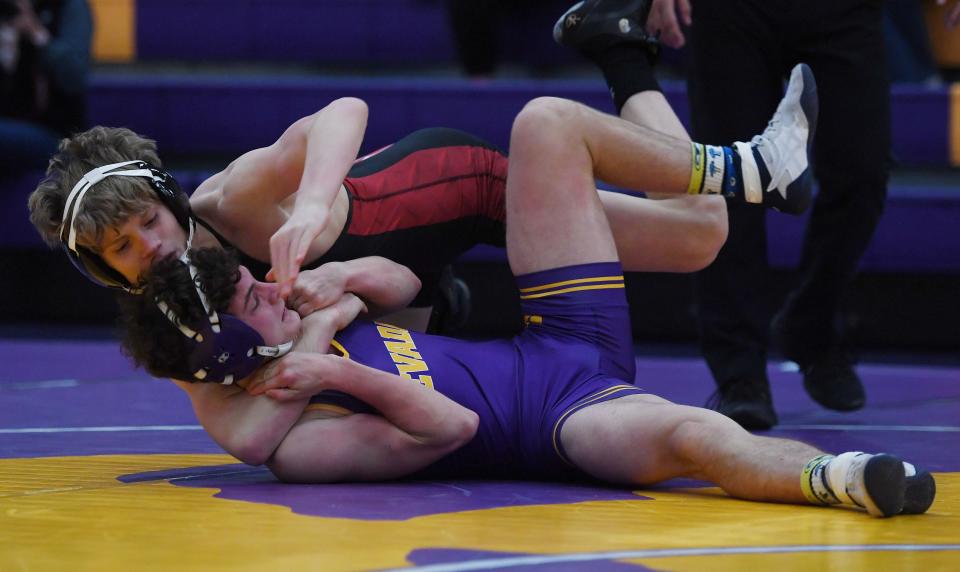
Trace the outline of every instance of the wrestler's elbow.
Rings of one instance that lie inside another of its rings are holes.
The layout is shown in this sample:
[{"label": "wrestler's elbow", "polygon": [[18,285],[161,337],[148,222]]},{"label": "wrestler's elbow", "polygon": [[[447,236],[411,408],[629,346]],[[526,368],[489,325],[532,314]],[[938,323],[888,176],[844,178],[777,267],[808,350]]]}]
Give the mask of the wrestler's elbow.
[{"label": "wrestler's elbow", "polygon": [[339,98],[333,101],[317,113],[315,117],[331,114],[335,115],[339,118],[353,118],[365,122],[368,116],[368,107],[365,101],[355,97],[349,96]]},{"label": "wrestler's elbow", "polygon": [[474,438],[479,426],[479,417],[477,413],[467,408],[462,408],[456,415],[451,417],[447,423],[447,428],[443,435],[443,445],[450,451],[455,450],[468,443]]},{"label": "wrestler's elbow", "polygon": [[397,309],[408,306],[414,300],[421,289],[422,283],[420,279],[408,268],[404,266],[400,266],[401,270],[397,281],[399,286],[397,289],[399,299],[393,304]]},{"label": "wrestler's elbow", "polygon": [[255,433],[251,434],[245,434],[244,432],[238,431],[231,436],[226,442],[220,444],[230,454],[246,464],[253,465],[263,465],[270,459],[276,449],[276,444],[265,438]]},{"label": "wrestler's elbow", "polygon": [[461,422],[459,437],[461,441],[460,445],[464,445],[473,439],[477,432],[479,427],[479,415],[472,410],[466,409],[466,412],[462,424]]}]

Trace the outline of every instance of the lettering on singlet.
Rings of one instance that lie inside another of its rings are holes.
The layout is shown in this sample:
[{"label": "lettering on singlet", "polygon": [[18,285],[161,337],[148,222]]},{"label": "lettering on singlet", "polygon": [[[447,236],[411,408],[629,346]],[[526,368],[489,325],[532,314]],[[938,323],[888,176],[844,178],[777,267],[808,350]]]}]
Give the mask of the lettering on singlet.
[{"label": "lettering on singlet", "polygon": [[376,322],[377,329],[389,354],[395,365],[400,376],[417,382],[426,387],[433,389],[432,377],[429,373],[429,368],[419,352],[408,330],[387,324]]}]

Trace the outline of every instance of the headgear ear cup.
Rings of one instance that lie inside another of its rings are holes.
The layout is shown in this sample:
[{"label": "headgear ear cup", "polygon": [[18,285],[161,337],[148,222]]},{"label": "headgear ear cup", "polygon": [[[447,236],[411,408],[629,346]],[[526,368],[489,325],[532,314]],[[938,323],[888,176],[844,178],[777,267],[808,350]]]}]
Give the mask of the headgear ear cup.
[{"label": "headgear ear cup", "polygon": [[101,285],[113,288],[120,288],[132,293],[135,289],[122,274],[105,263],[102,258],[82,247],[78,247],[76,252],[71,251],[64,243],[62,247],[74,267],[90,280]]},{"label": "headgear ear cup", "polygon": [[183,228],[189,232],[189,227],[192,214],[188,197],[174,177],[167,172],[144,162],[142,164],[152,172],[154,176],[150,181],[151,185],[160,200],[173,214]]}]

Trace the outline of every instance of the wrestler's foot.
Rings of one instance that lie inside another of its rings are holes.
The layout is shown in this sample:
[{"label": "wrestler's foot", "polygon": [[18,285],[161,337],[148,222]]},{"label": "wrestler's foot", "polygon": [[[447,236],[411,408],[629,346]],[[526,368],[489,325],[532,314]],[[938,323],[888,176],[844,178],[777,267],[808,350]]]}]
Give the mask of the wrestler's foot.
[{"label": "wrestler's foot", "polygon": [[836,456],[822,455],[811,460],[804,469],[801,485],[808,500],[814,504],[829,505],[841,504],[863,508],[872,516],[888,517],[900,514],[920,514],[927,511],[932,504],[936,493],[935,481],[927,471],[917,471],[913,465],[902,461],[896,456],[885,454],[872,455],[861,452],[847,452]]},{"label": "wrestler's foot", "polygon": [[[832,483],[834,491],[841,500],[852,500],[854,504],[866,509],[870,515],[880,517],[889,517],[900,513],[903,509],[906,485],[905,467],[902,461],[895,456],[883,454],[871,455],[860,453],[846,453],[830,462],[835,464],[845,455],[854,455],[846,472],[844,482]],[[832,467],[827,467],[828,475]],[[838,486],[846,489],[838,491]]]},{"label": "wrestler's foot", "polygon": [[750,143],[734,143],[740,156],[743,176],[744,196],[747,202],[760,204],[790,214],[800,214],[807,209],[811,201],[813,178],[809,162],[810,153],[818,116],[818,99],[815,80],[809,65],[799,64],[793,68],[785,95],[763,133],[753,138]]},{"label": "wrestler's foot", "polygon": [[906,485],[904,497],[904,504],[901,514],[921,514],[926,512],[932,504],[936,493],[936,487],[935,482],[931,474],[924,470],[918,470],[908,463],[904,463],[906,478]]},{"label": "wrestler's foot", "polygon": [[585,0],[575,4],[558,19],[553,30],[554,39],[559,44],[577,49],[591,59],[601,52],[615,45],[622,44],[636,44],[641,46],[653,57],[659,52],[659,42],[645,31],[645,27],[651,4],[650,0]]}]

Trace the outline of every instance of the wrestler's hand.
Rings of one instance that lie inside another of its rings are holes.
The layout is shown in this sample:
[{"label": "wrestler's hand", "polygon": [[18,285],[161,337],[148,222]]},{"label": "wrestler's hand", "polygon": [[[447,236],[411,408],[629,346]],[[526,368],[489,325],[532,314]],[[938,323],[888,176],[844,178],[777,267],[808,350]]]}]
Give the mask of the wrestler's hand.
[{"label": "wrestler's hand", "polygon": [[[951,7],[946,10],[945,19],[946,26],[951,29],[957,27],[960,22],[960,0],[955,0],[952,7]],[[948,0],[937,0],[937,4],[940,6],[945,6],[948,2]]]},{"label": "wrestler's hand", "polygon": [[345,293],[347,278],[343,263],[334,262],[325,264],[315,269],[303,271],[296,277],[287,301],[287,307],[297,312],[302,318],[316,311],[327,307],[339,301]]},{"label": "wrestler's hand", "polygon": [[286,222],[270,237],[270,252],[272,267],[267,276],[268,280],[274,280],[280,287],[280,296],[285,299],[289,297],[301,266],[313,241],[322,233],[328,223],[329,215],[329,208],[322,205],[298,205]]},{"label": "wrestler's hand", "polygon": [[335,370],[336,360],[344,359],[334,355],[298,352],[292,352],[261,369],[245,390],[252,395],[265,395],[279,401],[289,401],[308,398],[328,388],[328,380]]},{"label": "wrestler's hand", "polygon": [[346,293],[336,302],[303,318],[301,324],[301,335],[294,348],[294,352],[309,352],[326,354],[336,333],[349,325],[359,314],[367,311],[365,303],[353,294]]},{"label": "wrestler's hand", "polygon": [[692,12],[690,0],[653,0],[647,22],[646,28],[647,32],[655,36],[659,34],[659,40],[662,44],[672,48],[679,48],[685,46],[685,37],[680,26],[681,22],[688,27],[692,22]]}]

